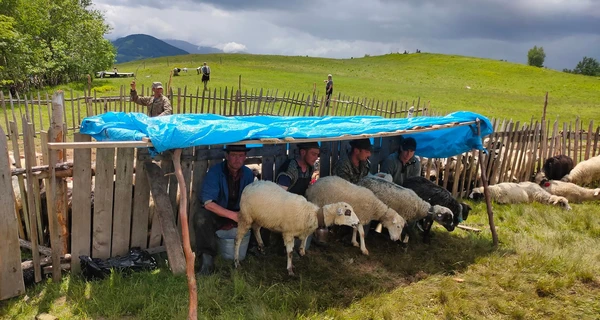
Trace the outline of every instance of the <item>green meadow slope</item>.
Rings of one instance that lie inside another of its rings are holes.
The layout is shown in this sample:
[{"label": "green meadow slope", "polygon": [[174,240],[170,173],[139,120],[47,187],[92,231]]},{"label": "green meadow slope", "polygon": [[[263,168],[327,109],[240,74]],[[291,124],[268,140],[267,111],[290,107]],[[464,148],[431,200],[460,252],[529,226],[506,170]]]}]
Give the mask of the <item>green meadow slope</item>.
[{"label": "green meadow slope", "polygon": [[[188,86],[194,93],[196,88],[202,85],[195,69],[205,61],[212,67],[210,88],[237,87],[240,74],[243,90],[262,89],[278,90],[280,96],[285,90],[310,94],[315,83],[320,94],[324,92],[323,81],[330,72],[335,82],[335,95],[341,93],[348,96],[381,100],[413,101],[419,97],[429,102],[436,111],[444,113],[460,110],[474,111],[490,117],[507,118],[529,122],[532,117],[539,119],[542,114],[545,92],[550,93],[546,117],[552,120],[558,118],[562,121],[573,121],[578,116],[583,120],[600,120],[600,79],[501,61],[461,56],[422,53],[418,54],[391,54],[380,56],[349,59],[335,59],[265,55],[229,54],[189,55],[151,59],[122,64],[117,67],[123,72],[137,72],[137,82],[148,85],[153,81],[167,82],[170,70],[175,67],[187,67],[190,71],[172,79],[172,88]],[[93,85],[105,93],[118,93],[119,85],[129,85],[130,79],[95,79]]]}]

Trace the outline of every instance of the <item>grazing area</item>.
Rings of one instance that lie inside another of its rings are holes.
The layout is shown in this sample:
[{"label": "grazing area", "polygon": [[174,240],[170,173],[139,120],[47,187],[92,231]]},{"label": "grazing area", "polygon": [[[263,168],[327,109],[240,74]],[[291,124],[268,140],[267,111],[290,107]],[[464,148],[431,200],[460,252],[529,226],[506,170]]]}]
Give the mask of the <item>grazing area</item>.
[{"label": "grazing area", "polygon": [[[168,84],[170,71],[174,68],[196,69],[206,61],[212,70],[208,89],[238,88],[240,74],[242,91],[261,90],[278,90],[279,95],[288,92],[312,94],[314,83],[319,97],[325,94],[324,80],[328,74],[333,74],[335,98],[339,93],[353,98],[401,101],[411,101],[419,98],[430,103],[435,112],[444,114],[459,110],[466,110],[480,113],[490,118],[509,118],[523,122],[541,118],[545,92],[549,93],[547,116],[548,120],[573,121],[578,115],[585,123],[592,119],[599,120],[597,111],[600,82],[599,78],[565,73],[558,71],[502,61],[461,56],[421,53],[417,54],[391,54],[379,56],[344,59],[237,54],[212,54],[173,56],[126,63],[117,65],[119,72],[134,72],[139,85],[144,84],[147,88],[154,80]],[[97,90],[99,96],[117,96],[122,85],[128,94],[131,78],[115,78],[111,79],[93,79],[92,88]],[[201,76],[194,72],[188,72],[172,78],[172,88],[188,87],[188,94],[202,88]],[[75,90],[75,94],[83,95],[88,82],[80,82],[50,89],[51,93],[56,89]]]},{"label": "grazing area", "polygon": [[[598,203],[574,204],[572,212],[541,204],[493,205],[501,244],[497,250],[492,250],[484,203],[469,203],[473,206],[467,225],[485,229],[480,234],[459,230],[449,233],[439,225],[434,226],[431,246],[411,240],[406,249],[373,232],[367,240],[371,255],[365,256],[350,245],[330,240],[326,247],[311,246],[305,257],[295,260],[299,272],[293,278],[280,271],[287,257],[274,254],[265,257],[248,256],[240,270],[233,269],[233,263],[222,260],[217,261],[217,274],[198,278],[198,318],[221,319],[241,318],[250,319],[396,319],[451,318],[474,319],[488,318],[537,319],[594,319],[600,312],[600,263],[600,216],[597,212]],[[32,319],[35,315],[46,312],[63,319],[183,319],[187,313],[187,290],[185,277],[175,277],[164,267],[155,271],[129,275],[113,274],[106,280],[87,282],[75,276],[67,276],[58,284],[43,282],[28,290],[27,295],[0,302],[0,318],[19,319]]]}]

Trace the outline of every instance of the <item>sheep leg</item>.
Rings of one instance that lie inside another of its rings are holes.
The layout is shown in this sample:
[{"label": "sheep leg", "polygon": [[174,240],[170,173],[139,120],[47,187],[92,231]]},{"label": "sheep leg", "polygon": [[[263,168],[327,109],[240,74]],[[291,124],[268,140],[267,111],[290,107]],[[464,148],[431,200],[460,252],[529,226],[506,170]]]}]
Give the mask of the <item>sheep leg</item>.
[{"label": "sheep leg", "polygon": [[299,252],[300,256],[304,256],[305,254],[305,250],[308,237],[309,236],[301,236],[299,238],[301,242],[300,249],[299,247]]},{"label": "sheep leg", "polygon": [[288,275],[290,276],[294,276],[293,268],[292,259],[293,254],[292,254],[294,246],[294,238],[293,236],[283,235],[283,239],[285,244],[287,255],[287,265]]},{"label": "sheep leg", "polygon": [[352,243],[353,245],[358,247],[358,244],[355,238],[356,233],[358,232],[360,239],[360,246],[361,252],[365,255],[369,255],[369,253],[367,249],[366,248],[364,237],[364,227],[363,225],[359,223],[359,225],[353,230]]},{"label": "sheep leg", "polygon": [[234,250],[234,265],[237,269],[240,265],[239,260],[239,249],[243,238],[250,228],[249,227],[249,226],[241,222],[238,225],[237,234],[236,234]]},{"label": "sheep leg", "polygon": [[262,239],[260,231],[261,227],[257,225],[253,225],[252,228],[253,231],[258,244],[258,251],[264,254],[264,243]]}]

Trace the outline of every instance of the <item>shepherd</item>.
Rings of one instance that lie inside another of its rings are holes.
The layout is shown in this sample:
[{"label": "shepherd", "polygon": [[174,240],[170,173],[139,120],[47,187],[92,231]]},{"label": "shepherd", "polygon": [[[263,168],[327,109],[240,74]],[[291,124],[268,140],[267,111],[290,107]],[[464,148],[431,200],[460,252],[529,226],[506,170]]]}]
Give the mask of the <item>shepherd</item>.
[{"label": "shepherd", "polygon": [[204,85],[204,90],[208,90],[207,85],[208,81],[210,81],[210,67],[206,64],[208,63],[204,62],[202,67],[200,68],[202,73],[202,81]]}]

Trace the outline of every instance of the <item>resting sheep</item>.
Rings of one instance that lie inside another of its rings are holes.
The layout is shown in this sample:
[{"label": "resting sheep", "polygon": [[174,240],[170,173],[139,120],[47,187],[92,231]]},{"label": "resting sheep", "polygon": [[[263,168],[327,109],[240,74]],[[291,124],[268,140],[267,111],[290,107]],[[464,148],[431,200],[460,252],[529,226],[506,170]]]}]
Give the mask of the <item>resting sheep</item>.
[{"label": "resting sheep", "polygon": [[247,231],[252,228],[261,252],[265,248],[260,233],[261,227],[281,233],[284,241],[287,253],[287,268],[289,275],[293,275],[292,252],[294,245],[294,237],[298,237],[301,241],[299,252],[302,257],[305,253],[305,248],[308,236],[314,232],[318,227],[325,227],[334,224],[340,225],[355,226],[360,222],[349,203],[340,202],[332,203],[320,207],[307,201],[304,197],[286,191],[272,181],[256,181],[244,188],[241,196],[237,235],[235,241],[234,256],[235,266],[239,267],[239,248],[242,240]]},{"label": "resting sheep", "polygon": [[353,207],[360,222],[358,227],[353,231],[352,242],[353,246],[359,246],[359,244],[356,240],[356,232],[360,235],[360,248],[363,254],[368,255],[364,240],[364,230],[363,226],[368,226],[371,220],[378,220],[388,229],[391,241],[395,241],[399,239],[407,222],[393,209],[389,207],[376,197],[369,189],[355,185],[337,176],[327,176],[319,179],[307,189],[306,195],[308,200],[320,206],[342,201],[348,203]]},{"label": "resting sheep", "polygon": [[571,171],[574,167],[573,160],[569,157],[565,155],[558,155],[546,159],[544,163],[543,170],[545,177],[549,180],[560,180]]},{"label": "resting sheep", "polygon": [[565,182],[571,182],[581,186],[589,185],[593,182],[600,180],[600,154],[587,160],[579,163],[565,176],[561,180]]},{"label": "resting sheep", "polygon": [[[548,204],[556,205],[561,207],[566,210],[572,210],[567,199],[561,196],[553,195],[543,189],[538,184],[531,182],[511,183],[513,182],[505,182],[489,186],[490,195],[492,200],[500,204],[509,204],[538,202]],[[483,187],[473,188],[472,193],[468,196],[472,199],[477,200],[483,199]]]},{"label": "resting sheep", "polygon": [[[456,200],[449,191],[438,185],[423,177],[418,176],[416,177],[410,177],[404,180],[403,187],[410,189],[416,193],[420,198],[426,201],[431,205],[439,205],[447,208],[451,210],[453,214],[453,224],[443,224],[448,231],[453,231],[458,224],[467,218],[471,208],[468,204]],[[431,220],[428,218],[424,231],[424,241],[427,242],[429,238],[429,232],[431,228]]]},{"label": "resting sheep", "polygon": [[592,189],[581,187],[573,183],[556,180],[543,180],[540,182],[540,186],[549,193],[557,196],[561,196],[567,198],[569,202],[578,203],[585,201],[589,201],[600,200],[600,188]]}]

